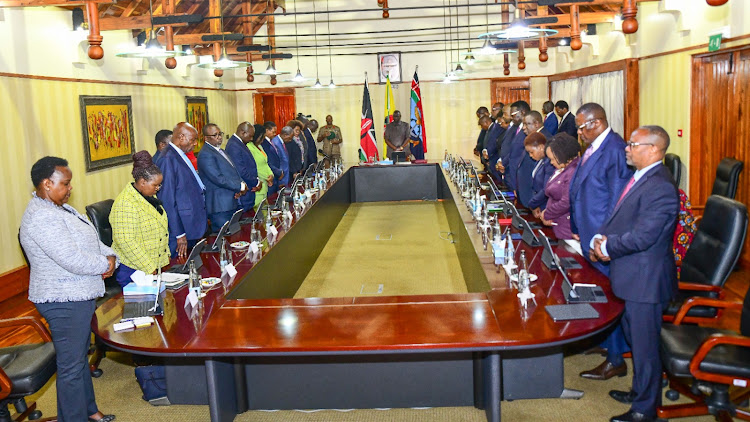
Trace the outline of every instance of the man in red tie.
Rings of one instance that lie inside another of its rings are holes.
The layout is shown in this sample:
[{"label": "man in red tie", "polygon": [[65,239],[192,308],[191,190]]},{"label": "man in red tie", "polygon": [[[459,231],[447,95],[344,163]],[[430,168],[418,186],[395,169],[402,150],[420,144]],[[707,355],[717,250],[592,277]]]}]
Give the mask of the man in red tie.
[{"label": "man in red tie", "polygon": [[620,195],[615,207],[591,241],[589,253],[590,259],[610,262],[610,279],[613,293],[626,302],[621,324],[626,340],[631,346],[633,361],[633,379],[631,392],[613,390],[608,394],[616,400],[632,406],[625,414],[610,418],[611,422],[654,421],[661,397],[661,366],[659,344],[663,307],[667,305],[677,291],[676,269],[672,249],[673,236],[680,207],[678,191],[672,180],[670,171],[661,163],[670,143],[668,132],[658,126],[644,126],[633,132],[625,150],[628,164],[635,167],[636,171]]}]

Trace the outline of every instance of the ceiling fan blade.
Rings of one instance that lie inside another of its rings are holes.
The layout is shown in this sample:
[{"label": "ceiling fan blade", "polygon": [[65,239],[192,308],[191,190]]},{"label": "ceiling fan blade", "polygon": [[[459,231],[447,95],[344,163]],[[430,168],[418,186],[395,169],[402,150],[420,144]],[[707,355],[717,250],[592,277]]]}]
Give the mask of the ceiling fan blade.
[{"label": "ceiling fan blade", "polygon": [[233,33],[229,34],[220,35],[222,34],[202,35],[201,40],[205,42],[220,41],[224,40],[225,41],[240,41],[244,39],[244,35],[240,33]]},{"label": "ceiling fan blade", "polygon": [[531,17],[523,19],[522,22],[526,24],[527,26],[536,25],[554,24],[559,21],[557,17],[551,16],[546,16],[544,17]]},{"label": "ceiling fan blade", "polygon": [[191,15],[171,16],[155,16],[151,19],[154,26],[158,26],[175,24],[182,23],[194,24],[203,22],[204,16],[197,14],[189,14]]},{"label": "ceiling fan blade", "polygon": [[262,54],[262,59],[290,59],[294,56],[293,55],[288,53],[273,53],[269,54]]},{"label": "ceiling fan blade", "polygon": [[251,52],[258,51],[256,52],[265,51],[270,51],[270,46],[268,45],[240,45],[242,46],[237,46],[237,51],[240,52]]}]

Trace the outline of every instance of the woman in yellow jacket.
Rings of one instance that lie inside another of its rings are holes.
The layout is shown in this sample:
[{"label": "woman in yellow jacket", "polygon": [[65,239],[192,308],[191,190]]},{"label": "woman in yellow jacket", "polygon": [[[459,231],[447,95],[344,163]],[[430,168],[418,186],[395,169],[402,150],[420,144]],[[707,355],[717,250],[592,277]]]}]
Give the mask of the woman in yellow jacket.
[{"label": "woman in yellow jacket", "polygon": [[133,171],[134,182],[128,183],[115,200],[109,218],[112,228],[113,248],[120,258],[121,264],[115,277],[121,286],[129,283],[132,273],[139,270],[147,274],[155,274],[158,268],[166,266],[170,259],[167,216],[156,194],[161,186],[163,178],[160,170],[153,162],[150,153],[144,150],[133,155]]},{"label": "woman in yellow jacket", "polygon": [[247,145],[256,163],[259,180],[263,181],[261,190],[256,192],[254,208],[257,212],[257,208],[262,201],[267,197],[268,189],[273,183],[273,174],[271,168],[269,167],[266,154],[260,145],[265,137],[265,129],[263,125],[254,125],[255,132],[253,141]]}]

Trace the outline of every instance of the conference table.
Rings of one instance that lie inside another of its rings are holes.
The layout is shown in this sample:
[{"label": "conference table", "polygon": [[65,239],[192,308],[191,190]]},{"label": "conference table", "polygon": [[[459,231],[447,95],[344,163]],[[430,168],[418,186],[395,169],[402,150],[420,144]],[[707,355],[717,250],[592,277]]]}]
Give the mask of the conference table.
[{"label": "conference table", "polygon": [[[491,248],[485,249],[469,209],[439,163],[387,166],[353,166],[313,198],[313,202],[288,230],[281,229],[270,247],[264,248],[260,260],[247,259],[244,251],[232,251],[232,259],[238,275],[208,291],[197,306],[186,305],[187,287],[164,293],[164,312],[151,327],[115,332],[112,325],[121,320],[124,300],[120,294],[98,307],[92,322],[93,331],[107,346],[127,352],[162,357],[166,366],[168,398],[172,404],[208,404],[212,421],[231,421],[238,413],[254,409],[367,408],[473,406],[485,410],[488,422],[500,421],[501,400],[563,397],[581,395],[563,386],[563,346],[599,334],[617,321],[624,304],[612,294],[607,278],[562,242],[552,248],[561,257],[574,257],[584,268],[568,272],[572,282],[599,284],[608,296],[608,304],[592,304],[599,318],[554,322],[544,306],[566,303],[561,290],[562,276],[541,263],[541,250],[515,240],[517,254],[524,250],[531,272],[539,277],[531,287],[537,303],[524,308],[503,271],[496,266]],[[408,296],[372,296],[324,298],[292,298],[351,203],[396,200],[432,200],[443,205],[469,293]],[[221,275],[217,254],[203,254],[202,277]],[[228,241],[250,240],[249,223]]]}]

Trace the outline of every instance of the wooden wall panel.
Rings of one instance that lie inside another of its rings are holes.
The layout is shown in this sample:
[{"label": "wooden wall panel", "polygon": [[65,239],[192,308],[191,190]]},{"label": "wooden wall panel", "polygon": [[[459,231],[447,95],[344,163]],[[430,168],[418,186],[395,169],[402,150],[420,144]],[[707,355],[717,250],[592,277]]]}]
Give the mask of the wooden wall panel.
[{"label": "wooden wall panel", "polygon": [[523,79],[495,79],[491,80],[492,103],[501,102],[506,105],[509,105],[517,101],[525,101],[530,104],[530,85],[528,77]]}]

